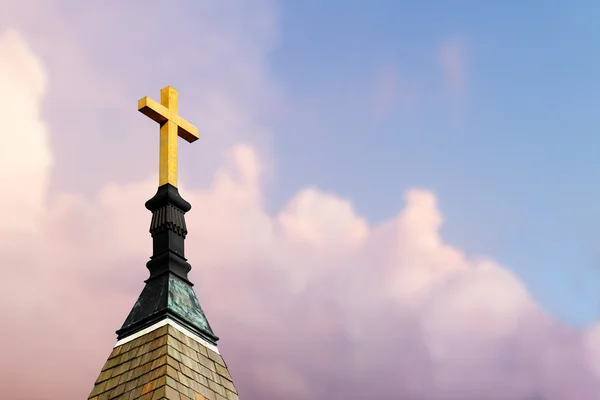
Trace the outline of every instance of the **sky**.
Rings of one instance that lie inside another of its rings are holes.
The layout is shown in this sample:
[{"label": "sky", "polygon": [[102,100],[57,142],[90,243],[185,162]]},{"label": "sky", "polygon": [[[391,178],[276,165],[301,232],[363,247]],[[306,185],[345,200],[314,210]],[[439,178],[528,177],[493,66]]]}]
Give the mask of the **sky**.
[{"label": "sky", "polygon": [[157,189],[158,128],[136,110],[137,100],[145,95],[158,99],[160,88],[171,84],[179,90],[181,115],[199,127],[200,141],[179,145],[180,192],[194,207],[187,215],[190,275],[242,399],[593,400],[600,391],[600,254],[596,228],[600,223],[599,113],[600,29],[595,22],[599,4],[589,1],[422,2],[337,0],[327,2],[256,0],[149,2],[79,2],[72,0],[3,0],[0,9],[0,171],[5,190],[0,198],[0,250],[4,287],[0,294],[0,386],[8,400],[77,399],[88,395],[147,276],[145,264],[150,254],[149,214],[143,205]]}]

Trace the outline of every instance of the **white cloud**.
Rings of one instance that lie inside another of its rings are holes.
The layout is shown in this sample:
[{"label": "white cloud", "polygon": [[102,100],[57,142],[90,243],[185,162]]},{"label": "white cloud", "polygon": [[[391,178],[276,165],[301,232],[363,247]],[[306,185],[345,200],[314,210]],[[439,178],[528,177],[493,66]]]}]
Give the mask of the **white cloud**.
[{"label": "white cloud", "polygon": [[[467,257],[463,252],[445,243],[439,232],[442,220],[434,195],[424,190],[408,191],[406,207],[395,219],[372,228],[352,210],[351,203],[313,188],[301,189],[275,217],[264,211],[257,155],[246,144],[231,151],[232,163],[218,172],[212,185],[205,190],[182,189],[183,196],[195,206],[188,216],[188,256],[193,266],[192,279],[199,284],[199,294],[211,320],[215,321],[224,346],[236,361],[233,368],[242,385],[264,396],[278,393],[266,378],[274,363],[286,366],[279,372],[292,382],[286,390],[298,389],[297,393],[288,393],[290,399],[302,398],[308,386],[313,393],[337,394],[342,388],[328,387],[308,369],[317,353],[327,366],[330,359],[353,357],[354,345],[349,341],[345,347],[329,347],[353,334],[355,326],[363,327],[383,307],[394,306],[390,321],[378,320],[368,326],[370,330],[392,330],[399,315],[409,319],[397,329],[418,331],[421,350],[411,355],[411,363],[428,363],[430,375],[421,376],[427,390],[424,396],[476,398],[492,390],[491,399],[520,399],[537,391],[548,392],[548,399],[561,399],[556,388],[576,395],[562,365],[556,363],[549,371],[546,345],[561,359],[568,359],[568,368],[586,368],[588,360],[569,353],[578,346],[576,337],[564,342],[555,338],[557,330],[514,275],[493,261]],[[123,268],[143,269],[142,260],[148,253],[147,224],[150,216],[141,204],[154,193],[153,180],[126,185],[110,185],[96,200],[57,198],[48,211],[56,217],[44,235],[46,241],[57,241],[56,232],[63,226],[72,235],[62,243],[64,253],[75,256],[49,268],[63,268],[62,278],[70,275],[83,285],[76,293],[88,312],[96,316],[94,301],[102,303],[115,294],[108,281],[126,279],[133,283],[133,275],[124,274]],[[389,346],[389,350],[402,358],[411,341],[388,339],[390,343],[369,343],[369,333],[356,338],[367,347]],[[121,287],[118,307],[126,311],[137,294],[134,286]],[[338,369],[321,369],[320,379],[343,379]],[[583,374],[576,384],[594,388],[598,383]],[[296,350],[305,341],[313,347],[310,352]],[[538,338],[528,349],[518,344],[531,342],[531,334]],[[106,284],[88,280],[86,276],[102,277]],[[97,260],[89,260],[88,254],[106,253]],[[100,239],[99,232],[112,232],[110,239]],[[393,394],[396,382],[383,382]],[[122,264],[128,259],[138,259],[137,265]],[[349,374],[362,366],[348,364]],[[365,370],[366,376],[377,375],[377,370]],[[71,209],[77,219],[64,214]],[[144,275],[136,271],[135,278],[141,280]],[[255,341],[265,341],[257,350]],[[375,360],[362,362],[370,366]]]},{"label": "white cloud", "polygon": [[0,229],[8,232],[15,230],[33,233],[39,223],[38,218],[44,207],[50,168],[52,161],[45,124],[41,121],[40,110],[41,100],[46,84],[45,72],[40,61],[19,34],[12,29],[0,34],[0,109],[1,130],[3,134],[0,150],[0,181],[4,187],[2,223]]}]

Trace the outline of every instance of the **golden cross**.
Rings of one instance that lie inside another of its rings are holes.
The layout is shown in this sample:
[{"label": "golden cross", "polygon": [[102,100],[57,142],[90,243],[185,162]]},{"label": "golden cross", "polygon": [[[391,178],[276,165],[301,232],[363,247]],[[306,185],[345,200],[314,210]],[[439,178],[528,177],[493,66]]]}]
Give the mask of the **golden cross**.
[{"label": "golden cross", "polygon": [[178,114],[178,94],[177,90],[170,86],[161,89],[161,97],[160,104],[146,96],[138,101],[138,110],[156,122],[160,124],[160,151],[159,174],[159,186],[169,183],[177,188],[177,161],[178,155],[177,146],[178,135],[190,143],[198,139],[199,137],[197,128],[182,118]]}]

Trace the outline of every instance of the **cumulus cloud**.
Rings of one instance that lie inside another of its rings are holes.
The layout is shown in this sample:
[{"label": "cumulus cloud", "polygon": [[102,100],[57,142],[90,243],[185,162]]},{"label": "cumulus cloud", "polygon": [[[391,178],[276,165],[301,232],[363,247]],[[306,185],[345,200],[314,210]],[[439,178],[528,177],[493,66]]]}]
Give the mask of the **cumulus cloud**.
[{"label": "cumulus cloud", "polygon": [[13,228],[25,229],[30,232],[36,230],[36,219],[43,210],[52,159],[45,127],[40,115],[40,104],[46,81],[45,73],[40,62],[22,38],[13,30],[7,30],[0,38],[0,90],[3,94],[0,98],[0,117],[3,133],[6,137],[0,147],[0,179],[7,188],[11,188],[11,195],[4,195],[5,210],[22,210],[25,214],[14,212],[5,212],[0,228],[9,232]]},{"label": "cumulus cloud", "polygon": [[[26,3],[18,0],[5,0],[0,3],[0,33],[7,27],[17,28],[44,62],[49,85],[43,106],[46,121],[53,129],[54,175],[62,177],[53,181],[51,191],[78,191],[90,195],[100,190],[107,180],[120,183],[144,179],[148,170],[154,167],[158,148],[158,140],[154,122],[135,112],[137,100],[145,95],[157,98],[160,88],[170,84],[179,89],[181,115],[199,126],[202,145],[181,146],[181,152],[195,151],[181,169],[195,176],[194,184],[207,184],[217,168],[219,155],[242,138],[251,141],[260,152],[267,150],[265,120],[285,104],[276,83],[270,76],[266,56],[276,40],[275,11],[271,0],[256,0],[251,3],[237,0],[211,1],[182,1],[169,8],[169,33],[165,34],[164,5],[159,2],[110,0],[82,5],[78,0],[30,0]],[[137,163],[127,162],[131,154],[136,154]]]},{"label": "cumulus cloud", "polygon": [[[509,271],[488,258],[472,258],[445,242],[440,235],[442,217],[433,194],[423,190],[408,190],[403,210],[394,218],[379,226],[371,226],[343,199],[313,187],[300,190],[276,216],[267,214],[261,194],[260,160],[248,145],[239,145],[227,155],[229,167],[221,168],[210,187],[202,190],[181,188],[183,195],[195,206],[188,215],[189,230],[188,254],[200,298],[218,334],[222,337],[222,349],[243,392],[249,398],[353,398],[478,399],[519,400],[538,395],[545,399],[585,399],[599,387],[591,353],[595,341],[552,320],[535,302],[521,282]],[[123,269],[143,270],[148,216],[141,204],[154,193],[154,178],[141,183],[110,187],[79,210],[83,214],[71,231],[82,232],[93,218],[95,230],[116,232],[112,240],[92,241],[73,251],[81,261],[88,258],[86,267],[77,269],[78,263],[63,271],[84,286],[76,295],[89,298],[92,292],[99,304],[115,294],[121,300],[113,309],[128,310],[141,286],[142,273],[126,274]],[[85,300],[95,319],[119,323],[109,313]],[[96,260],[89,260],[88,254],[97,254],[107,247],[119,251]],[[70,224],[57,214],[51,227]],[[50,210],[66,208],[59,197]],[[92,360],[74,358],[92,366]],[[127,280],[115,287],[109,282]],[[94,332],[95,338],[111,335]],[[45,232],[50,239],[54,229]],[[101,275],[105,283],[96,282]]]},{"label": "cumulus cloud", "polygon": [[[214,329],[222,340],[220,346],[244,399],[349,399],[482,400],[591,400],[600,391],[600,328],[578,332],[561,325],[540,308],[517,277],[489,257],[473,257],[445,241],[440,232],[444,219],[434,194],[424,189],[408,189],[400,213],[376,227],[356,212],[350,201],[315,187],[301,188],[275,216],[266,211],[264,193],[265,161],[250,144],[237,144],[228,151],[210,184],[203,188],[180,187],[183,196],[194,205],[188,216],[187,255],[193,267],[191,278]],[[48,132],[39,114],[44,87],[44,68],[19,35],[13,32],[0,37],[0,89],[0,103],[8,107],[14,130],[0,130],[0,141],[19,155],[0,153],[3,179],[11,179],[11,168],[26,168],[27,182],[18,181],[11,195],[0,198],[0,210],[5,210],[0,225],[0,252],[7,286],[0,292],[2,331],[0,335],[0,384],[7,399],[72,399],[86,396],[116,338],[112,332],[120,326],[140,291],[147,275],[144,266],[150,251],[149,216],[142,204],[155,192],[155,176],[140,181],[106,184],[94,197],[62,192],[48,198],[48,169],[53,158],[48,148]],[[25,203],[40,215],[23,224],[18,217]],[[21,92],[19,101],[12,102],[10,96]]]}]

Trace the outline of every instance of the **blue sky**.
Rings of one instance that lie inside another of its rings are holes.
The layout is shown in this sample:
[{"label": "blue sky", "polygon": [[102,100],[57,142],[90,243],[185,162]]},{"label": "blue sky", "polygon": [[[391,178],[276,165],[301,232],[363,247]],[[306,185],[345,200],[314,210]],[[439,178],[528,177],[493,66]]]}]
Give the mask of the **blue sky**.
[{"label": "blue sky", "polygon": [[[270,57],[270,67],[290,100],[273,141],[278,171],[276,183],[269,188],[273,209],[277,209],[301,185],[312,184],[345,196],[374,224],[397,213],[405,189],[416,186],[431,189],[437,194],[446,219],[445,238],[472,253],[490,255],[516,271],[551,312],[570,323],[585,324],[597,318],[600,305],[600,252],[596,227],[600,221],[600,174],[598,170],[600,113],[596,111],[600,105],[600,52],[600,31],[595,20],[599,6],[590,2],[483,2],[438,2],[362,1],[301,2],[286,1],[280,5],[280,38]],[[454,96],[446,91],[438,50],[447,41],[460,43],[466,73],[463,92]],[[395,95],[384,117],[373,112],[373,92],[380,76],[395,75]],[[417,98],[411,104],[402,101],[403,95]]]}]

